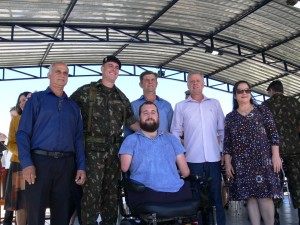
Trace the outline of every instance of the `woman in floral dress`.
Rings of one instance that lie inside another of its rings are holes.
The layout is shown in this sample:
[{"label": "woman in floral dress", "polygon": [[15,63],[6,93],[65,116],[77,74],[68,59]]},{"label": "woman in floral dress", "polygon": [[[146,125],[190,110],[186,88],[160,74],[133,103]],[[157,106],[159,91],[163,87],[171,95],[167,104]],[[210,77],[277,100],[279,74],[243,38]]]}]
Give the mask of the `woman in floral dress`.
[{"label": "woman in floral dress", "polygon": [[226,116],[225,123],[225,129],[224,148],[226,173],[231,179],[229,186],[229,195],[230,199],[235,201],[246,200],[249,217],[252,225],[259,225],[262,217],[265,225],[274,225],[274,204],[272,198],[281,198],[281,188],[278,174],[282,168],[282,165],[279,153],[279,138],[271,112],[266,107],[253,104],[249,82],[243,81],[239,81],[234,85],[233,92],[233,97],[234,107],[233,111]]}]

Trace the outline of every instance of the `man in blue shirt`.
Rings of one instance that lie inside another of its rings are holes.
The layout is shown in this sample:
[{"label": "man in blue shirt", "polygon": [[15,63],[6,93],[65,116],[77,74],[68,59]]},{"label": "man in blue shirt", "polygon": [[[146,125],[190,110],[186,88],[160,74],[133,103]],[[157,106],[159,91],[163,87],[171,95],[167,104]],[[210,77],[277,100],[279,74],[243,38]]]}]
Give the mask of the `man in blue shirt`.
[{"label": "man in blue shirt", "polygon": [[[69,223],[69,203],[70,189],[71,181],[81,185],[86,181],[84,149],[82,139],[83,130],[82,125],[82,120],[79,108],[75,102],[68,98],[63,89],[67,83],[69,70],[66,64],[58,62],[50,66],[48,74],[50,85],[45,91],[34,93],[28,101],[24,109],[17,134],[16,133],[20,161],[23,171],[23,177],[27,181],[25,191],[28,214],[28,224],[33,225],[39,225],[44,224],[46,207],[50,207],[51,215],[51,224],[58,225],[65,225]],[[74,177],[74,169],[75,163],[77,170],[76,177]]]},{"label": "man in blue shirt", "polygon": [[187,177],[190,173],[184,154],[185,150],[179,140],[171,134],[158,130],[159,124],[159,114],[157,106],[152,101],[146,101],[139,107],[140,124],[141,130],[127,137],[123,143],[119,152],[121,163],[121,168],[123,172],[130,171],[130,178],[143,184],[146,186],[146,190],[140,193],[128,191],[129,199],[129,205],[131,209],[141,203],[164,203],[182,201],[187,200],[192,198],[192,195],[189,182],[185,183],[180,177],[176,165],[177,164],[182,177]]},{"label": "man in blue shirt", "polygon": [[[138,99],[132,102],[131,103],[132,109],[134,113],[136,120],[140,119],[139,118],[139,108],[144,102],[149,101],[153,102],[158,107],[159,113],[159,118],[160,122],[159,126],[159,130],[164,131],[170,131],[171,123],[172,122],[173,110],[171,104],[167,101],[163,99],[156,95],[156,89],[158,84],[157,80],[158,74],[151,71],[144,71],[140,76],[140,81],[139,85],[143,90],[143,95]],[[134,133],[129,128],[125,128],[125,136],[127,136],[132,133]]]}]

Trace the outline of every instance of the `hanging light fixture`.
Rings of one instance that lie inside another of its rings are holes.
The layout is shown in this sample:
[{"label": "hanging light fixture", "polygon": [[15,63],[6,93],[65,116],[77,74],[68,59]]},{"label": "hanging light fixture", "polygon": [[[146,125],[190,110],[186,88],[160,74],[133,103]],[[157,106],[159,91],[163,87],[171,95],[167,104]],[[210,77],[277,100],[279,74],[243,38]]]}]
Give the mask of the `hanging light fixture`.
[{"label": "hanging light fixture", "polygon": [[223,52],[222,51],[211,48],[206,48],[205,53],[209,53],[213,55],[223,55]]}]

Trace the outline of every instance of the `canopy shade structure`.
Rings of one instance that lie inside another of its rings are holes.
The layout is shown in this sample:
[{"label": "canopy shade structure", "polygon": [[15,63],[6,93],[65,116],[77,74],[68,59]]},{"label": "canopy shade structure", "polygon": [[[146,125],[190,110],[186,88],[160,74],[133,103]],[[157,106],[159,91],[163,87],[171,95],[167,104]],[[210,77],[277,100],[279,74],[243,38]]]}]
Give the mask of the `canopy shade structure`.
[{"label": "canopy shade structure", "polygon": [[[279,0],[150,0],[19,0],[1,0],[0,5],[0,81],[9,80],[5,70],[20,71],[20,68],[45,67],[56,61],[63,61],[69,65],[82,66],[101,64],[101,60],[108,55],[115,55],[121,60],[123,65],[150,66],[161,70],[169,69],[183,73],[182,80],[186,79],[186,71],[199,71],[209,78],[226,85],[231,85],[240,80],[247,80],[255,92],[264,95],[269,84],[272,80],[279,79],[283,82],[286,95],[300,97],[300,9],[290,5],[293,1]],[[25,74],[25,78],[40,78],[29,74]],[[172,79],[172,75],[164,77]],[[24,74],[18,79],[24,79]]]}]

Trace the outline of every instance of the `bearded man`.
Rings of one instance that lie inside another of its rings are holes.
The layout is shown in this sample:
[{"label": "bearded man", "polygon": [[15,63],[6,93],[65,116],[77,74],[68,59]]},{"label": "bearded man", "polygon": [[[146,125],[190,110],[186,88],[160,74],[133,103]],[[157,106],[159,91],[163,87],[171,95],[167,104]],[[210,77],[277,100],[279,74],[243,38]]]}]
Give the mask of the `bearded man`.
[{"label": "bearded man", "polygon": [[[123,172],[130,171],[130,178],[135,181],[142,183],[146,186],[146,190],[142,192],[128,192],[129,206],[131,210],[141,203],[166,203],[182,201],[191,199],[192,196],[189,182],[184,182],[180,177],[187,177],[190,173],[184,154],[185,150],[180,142],[176,137],[169,133],[159,130],[159,114],[157,106],[152,101],[146,101],[139,107],[139,121],[141,129],[133,134],[128,136],[123,143],[119,152],[119,156],[121,161],[121,168]],[[176,165],[178,166],[180,173],[178,173]]]}]

